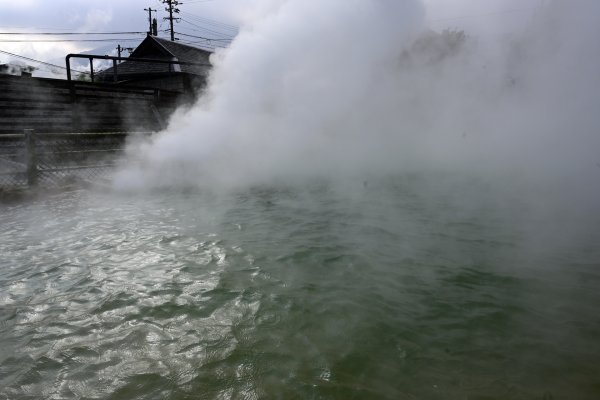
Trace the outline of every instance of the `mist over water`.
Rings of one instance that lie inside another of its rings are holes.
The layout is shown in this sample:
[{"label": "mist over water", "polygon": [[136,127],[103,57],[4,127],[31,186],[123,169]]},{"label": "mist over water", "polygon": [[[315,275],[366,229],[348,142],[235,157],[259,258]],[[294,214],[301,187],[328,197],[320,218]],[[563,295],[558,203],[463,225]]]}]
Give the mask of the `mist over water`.
[{"label": "mist over water", "polygon": [[[0,274],[0,395],[9,398],[204,399],[268,398],[371,399],[558,398],[596,399],[600,326],[597,320],[600,231],[570,232],[564,218],[541,220],[530,206],[518,198],[499,200],[483,182],[411,176],[375,181],[352,191],[325,183],[275,188],[254,188],[227,195],[193,191],[155,191],[150,195],[121,195],[82,190],[0,208],[3,225],[0,242],[3,265]],[[587,217],[588,224],[598,227],[598,215]],[[461,201],[476,195],[478,204]]]},{"label": "mist over water", "polygon": [[[144,143],[132,142],[122,168],[113,179],[116,189],[137,190],[197,188],[219,192],[255,187],[302,186],[321,179],[350,195],[372,181],[415,174],[430,183],[422,190],[451,190],[450,197],[461,198],[461,191],[444,184],[447,179],[483,183],[489,193],[471,193],[460,200],[477,208],[483,195],[492,195],[508,221],[515,223],[511,198],[523,203],[543,221],[558,221],[554,228],[527,227],[535,235],[541,230],[562,240],[571,240],[557,229],[567,223],[569,232],[583,232],[595,229],[584,221],[599,210],[600,200],[600,114],[595,111],[600,101],[600,56],[598,3],[590,0],[546,2],[531,15],[529,22],[490,41],[490,31],[466,32],[462,40],[457,39],[458,30],[437,34],[427,27],[426,16],[437,3],[412,1],[393,1],[261,2],[230,48],[213,56],[214,69],[205,93],[193,107],[175,113],[167,129]],[[509,18],[501,12],[497,19]]]},{"label": "mist over water", "polygon": [[144,142],[132,141],[110,189],[78,190],[0,207],[0,255],[0,398],[128,398],[211,399],[296,398],[329,399],[597,399],[599,387],[600,226],[599,87],[599,3],[592,1],[548,2],[525,26],[494,42],[483,32],[437,34],[427,30],[427,8],[419,1],[278,1],[260,0],[230,48],[216,55],[208,89],[193,107],[177,111],[166,130]]}]

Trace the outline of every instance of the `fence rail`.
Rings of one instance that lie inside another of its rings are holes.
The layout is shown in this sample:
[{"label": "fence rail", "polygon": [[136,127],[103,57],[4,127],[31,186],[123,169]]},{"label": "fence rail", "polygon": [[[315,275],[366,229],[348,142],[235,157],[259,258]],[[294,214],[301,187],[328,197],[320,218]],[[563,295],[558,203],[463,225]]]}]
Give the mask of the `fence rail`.
[{"label": "fence rail", "polygon": [[96,133],[37,133],[27,128],[23,134],[16,134],[0,135],[0,188],[5,190],[23,188],[39,185],[58,185],[73,180],[92,180],[106,175],[114,166],[119,155],[123,149],[128,132]]},{"label": "fence rail", "polygon": [[95,72],[93,62],[94,59],[107,60],[111,60],[113,65],[112,67],[113,79],[116,83],[118,79],[118,62],[125,61],[132,63],[133,62],[168,65],[168,71],[173,73],[173,67],[185,65],[188,66],[196,66],[211,67],[211,64],[207,63],[180,61],[176,59],[169,60],[152,58],[119,57],[104,55],[82,54],[68,54],[65,59],[67,72],[67,80],[72,83],[71,63],[70,62],[71,58],[80,58],[87,59],[90,64],[90,77],[92,82],[94,82]]}]

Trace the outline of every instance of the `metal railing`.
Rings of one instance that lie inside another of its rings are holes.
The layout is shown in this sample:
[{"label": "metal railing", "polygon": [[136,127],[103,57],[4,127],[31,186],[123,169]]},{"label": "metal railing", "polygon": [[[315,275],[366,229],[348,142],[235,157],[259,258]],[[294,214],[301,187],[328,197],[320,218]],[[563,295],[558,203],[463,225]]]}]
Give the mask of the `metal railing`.
[{"label": "metal railing", "polygon": [[106,175],[115,167],[118,157],[124,148],[127,132],[97,133],[36,133],[32,130],[26,129],[23,134],[0,135],[0,189],[8,190],[43,185],[55,186],[67,182],[75,180],[89,181]]},{"label": "metal railing", "polygon": [[[112,74],[114,83],[118,83],[119,75],[118,70],[119,66],[118,61],[136,62],[158,64],[165,64],[169,66],[169,72],[173,72],[171,68],[175,65],[186,65],[210,67],[212,65],[205,63],[191,62],[148,58],[126,57],[119,57],[103,55],[73,54],[69,54],[65,57],[67,73],[67,84],[72,103],[77,104],[81,96],[85,97],[85,93],[92,89],[96,93],[102,92],[119,93],[130,95],[152,96],[154,105],[151,108],[152,115],[163,129],[165,125],[164,119],[157,110],[164,94],[168,96],[174,94],[171,91],[155,88],[131,86],[115,86],[109,83],[100,84],[94,83],[95,75],[93,59],[108,60],[112,60],[113,68]],[[90,78],[95,87],[91,88],[85,82],[77,81],[72,79],[71,58],[79,58],[88,59],[90,64]],[[81,126],[80,125],[79,113],[73,113],[73,123],[74,129],[78,130]]]},{"label": "metal railing", "polygon": [[72,82],[71,66],[70,62],[71,58],[79,58],[88,59],[90,64],[90,73],[91,81],[94,82],[95,75],[93,61],[95,59],[108,60],[112,60],[113,67],[113,81],[118,82],[118,61],[123,61],[158,64],[169,64],[169,72],[173,72],[171,69],[173,65],[189,65],[210,67],[212,65],[205,63],[190,62],[174,60],[156,59],[132,57],[119,57],[103,55],[75,54],[68,54],[66,57],[67,81]]}]

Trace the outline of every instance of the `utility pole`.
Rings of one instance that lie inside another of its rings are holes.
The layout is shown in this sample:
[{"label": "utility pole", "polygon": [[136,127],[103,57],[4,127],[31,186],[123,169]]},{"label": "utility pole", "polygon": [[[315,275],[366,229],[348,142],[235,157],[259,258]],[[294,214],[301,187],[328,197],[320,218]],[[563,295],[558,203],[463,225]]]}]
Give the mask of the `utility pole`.
[{"label": "utility pole", "polygon": [[152,14],[150,13],[158,11],[156,9],[152,9],[151,7],[147,8],[146,10],[146,8],[143,10],[148,11],[149,30],[148,33],[150,35],[154,34],[153,33],[152,16]]},{"label": "utility pole", "polygon": [[179,5],[179,4],[178,0],[163,0],[163,4],[167,4],[167,8],[164,9],[169,12],[169,17],[162,18],[170,21],[170,27],[171,41],[175,41],[173,23],[174,20],[179,20],[179,18],[174,18],[173,16],[174,12],[176,14],[180,12],[180,10],[175,6]]},{"label": "utility pole", "polygon": [[[131,54],[131,52],[135,49],[131,47],[122,47],[119,43],[116,49],[118,50],[118,57],[122,57],[122,52],[127,51]],[[117,61],[120,63],[123,61],[121,60]]]}]

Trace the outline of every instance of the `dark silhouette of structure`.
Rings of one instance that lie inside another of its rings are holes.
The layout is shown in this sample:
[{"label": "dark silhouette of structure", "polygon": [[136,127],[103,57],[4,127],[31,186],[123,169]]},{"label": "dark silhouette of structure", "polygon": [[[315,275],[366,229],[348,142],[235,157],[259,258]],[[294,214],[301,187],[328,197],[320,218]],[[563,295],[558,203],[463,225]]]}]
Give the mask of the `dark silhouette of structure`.
[{"label": "dark silhouette of structure", "polygon": [[205,85],[210,68],[209,56],[213,53],[195,47],[148,35],[130,55],[131,58],[140,58],[170,61],[195,63],[195,65],[140,62],[126,60],[118,65],[116,74],[112,67],[97,73],[98,82],[114,82],[116,75],[117,84],[129,86],[148,87],[184,93],[195,97]]}]

